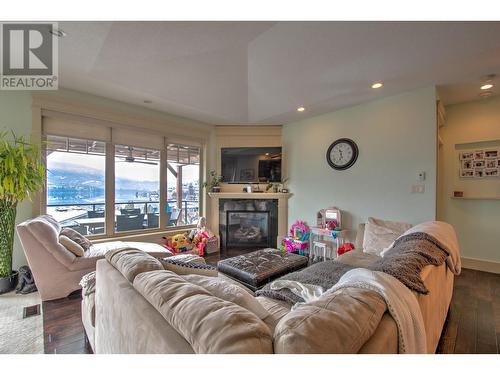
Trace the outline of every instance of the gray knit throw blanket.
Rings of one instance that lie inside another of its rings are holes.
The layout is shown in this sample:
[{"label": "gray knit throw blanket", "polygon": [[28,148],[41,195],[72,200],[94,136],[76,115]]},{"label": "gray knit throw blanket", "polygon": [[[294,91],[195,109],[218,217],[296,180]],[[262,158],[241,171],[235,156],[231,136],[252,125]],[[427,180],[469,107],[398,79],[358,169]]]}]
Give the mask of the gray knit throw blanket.
[{"label": "gray knit throw blanket", "polygon": [[[422,232],[417,232],[398,238],[392,248],[382,257],[367,267],[371,270],[384,272],[393,276],[410,289],[422,294],[428,294],[428,290],[421,277],[421,270],[428,265],[438,266],[443,264],[449,254],[448,250],[438,241],[434,237]],[[294,272],[281,277],[277,280],[287,280],[321,286],[325,292],[336,284],[343,275],[350,270],[358,267],[348,265],[335,261],[327,261],[314,264],[300,271]],[[275,299],[282,300],[292,303],[304,302],[302,298],[294,294],[289,289],[271,290],[269,283],[255,293],[258,295]]]}]

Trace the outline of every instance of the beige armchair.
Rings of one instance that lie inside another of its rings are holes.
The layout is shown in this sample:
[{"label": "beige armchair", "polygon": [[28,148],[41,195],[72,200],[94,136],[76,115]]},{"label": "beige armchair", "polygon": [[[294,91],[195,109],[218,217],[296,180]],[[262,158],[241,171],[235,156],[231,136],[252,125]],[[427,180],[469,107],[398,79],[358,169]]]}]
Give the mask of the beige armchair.
[{"label": "beige armchair", "polygon": [[51,300],[65,297],[74,291],[81,289],[79,283],[83,275],[95,270],[97,260],[104,258],[105,253],[114,249],[131,247],[140,249],[156,257],[167,257],[173,254],[160,245],[151,243],[112,241],[92,245],[90,249],[86,251],[83,257],[76,256],[59,243],[59,234],[62,228],[57,221],[49,215],[43,215],[23,222],[17,226],[17,231],[42,300]]}]

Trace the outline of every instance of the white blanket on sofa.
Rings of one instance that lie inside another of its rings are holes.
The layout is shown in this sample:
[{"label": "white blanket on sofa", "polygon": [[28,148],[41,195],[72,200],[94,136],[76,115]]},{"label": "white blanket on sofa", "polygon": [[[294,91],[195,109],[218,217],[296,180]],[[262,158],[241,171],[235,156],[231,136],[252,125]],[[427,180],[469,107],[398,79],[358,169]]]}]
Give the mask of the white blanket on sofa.
[{"label": "white blanket on sofa", "polygon": [[[379,294],[385,301],[389,312],[396,323],[398,331],[398,353],[421,354],[426,353],[426,336],[424,323],[421,311],[415,295],[405,286],[398,280],[392,276],[382,272],[372,271],[362,268],[356,268],[345,273],[333,287],[323,292],[321,287],[287,280],[278,280],[271,283],[271,289],[279,289],[286,288],[291,290],[295,294],[303,298],[306,303],[316,300],[324,293],[333,293],[338,290],[346,288],[358,288],[371,290]],[[294,305],[293,309],[299,305],[304,303]]]},{"label": "white blanket on sofa", "polygon": [[426,353],[426,336],[424,323],[421,311],[415,295],[405,286],[398,280],[392,276],[382,272],[372,271],[362,268],[356,268],[343,275],[337,284],[325,292],[334,292],[340,289],[349,288],[359,288],[371,290],[376,292],[385,300],[390,314],[396,323],[398,330],[398,352],[410,354],[422,354]]}]

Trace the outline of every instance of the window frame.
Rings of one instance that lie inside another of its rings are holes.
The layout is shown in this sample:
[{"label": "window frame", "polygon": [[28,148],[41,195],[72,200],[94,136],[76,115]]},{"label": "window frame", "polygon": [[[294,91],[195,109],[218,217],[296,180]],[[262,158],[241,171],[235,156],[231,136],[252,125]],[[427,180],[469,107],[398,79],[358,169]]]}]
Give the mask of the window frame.
[{"label": "window frame", "polygon": [[[204,209],[203,211],[204,203],[203,187],[204,165],[203,161],[204,149],[204,145],[192,144],[188,142],[183,142],[178,139],[174,140],[170,139],[166,139],[165,142],[164,153],[165,151],[165,163],[163,172],[165,173],[165,189],[168,189],[168,170],[168,146],[173,145],[177,146],[198,148],[199,157],[198,194],[198,217],[204,216]],[[175,226],[170,227],[166,225],[162,229],[173,228],[192,228],[196,226],[194,223],[189,225]],[[167,190],[165,190],[165,204],[167,204]],[[165,214],[165,223],[166,221],[166,212]],[[160,220],[160,227],[162,224]]]},{"label": "window frame", "polygon": [[[199,208],[199,217],[205,216],[205,210],[203,190],[203,179],[205,167],[204,162],[204,156],[206,145],[204,142],[194,144],[187,139],[183,143],[181,138],[171,139],[165,136],[164,147],[160,150],[160,159],[159,163],[160,173],[160,191],[159,202],[160,208],[159,227],[117,232],[115,228],[115,219],[114,215],[115,199],[115,143],[104,141],[105,147],[105,233],[96,235],[87,235],[92,240],[97,240],[130,237],[134,237],[165,233],[182,232],[196,227],[196,224],[173,226],[167,226],[167,218],[166,211],[162,209],[167,203],[167,144],[191,145],[199,148],[199,182],[198,186]],[[40,214],[47,214],[47,137],[51,135],[70,138],[72,137],[59,134],[42,133],[42,159],[45,169],[45,179],[43,188],[40,199]],[[94,140],[90,138],[74,137],[75,139],[88,140]]]}]

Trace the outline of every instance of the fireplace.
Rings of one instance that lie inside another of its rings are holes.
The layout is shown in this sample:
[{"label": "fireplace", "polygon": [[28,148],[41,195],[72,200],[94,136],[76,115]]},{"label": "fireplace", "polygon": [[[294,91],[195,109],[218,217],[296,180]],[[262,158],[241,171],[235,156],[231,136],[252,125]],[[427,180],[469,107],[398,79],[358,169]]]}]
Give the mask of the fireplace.
[{"label": "fireplace", "polygon": [[278,227],[278,201],[273,199],[219,199],[219,229],[222,249],[235,248],[244,248],[251,251],[258,249],[269,247],[276,247],[276,243]]},{"label": "fireplace", "polygon": [[227,211],[226,240],[226,247],[269,247],[269,212],[230,211]]}]

